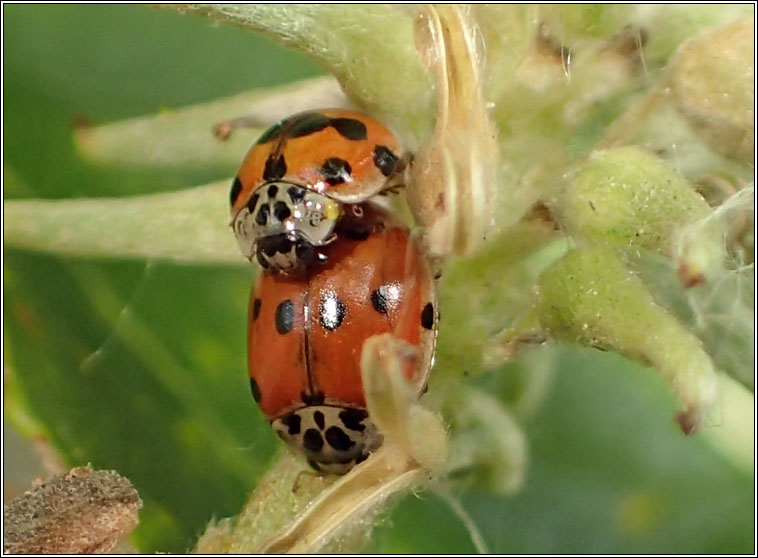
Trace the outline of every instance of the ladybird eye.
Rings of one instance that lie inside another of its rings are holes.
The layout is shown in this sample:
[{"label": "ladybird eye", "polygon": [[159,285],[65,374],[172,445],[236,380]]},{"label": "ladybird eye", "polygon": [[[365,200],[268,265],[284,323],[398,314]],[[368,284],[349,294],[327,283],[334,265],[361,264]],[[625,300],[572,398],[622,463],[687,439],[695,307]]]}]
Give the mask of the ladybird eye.
[{"label": "ladybird eye", "polygon": [[314,252],[314,246],[302,239],[297,239],[295,246],[295,250],[296,256],[300,259],[304,261],[309,262],[313,260]]}]

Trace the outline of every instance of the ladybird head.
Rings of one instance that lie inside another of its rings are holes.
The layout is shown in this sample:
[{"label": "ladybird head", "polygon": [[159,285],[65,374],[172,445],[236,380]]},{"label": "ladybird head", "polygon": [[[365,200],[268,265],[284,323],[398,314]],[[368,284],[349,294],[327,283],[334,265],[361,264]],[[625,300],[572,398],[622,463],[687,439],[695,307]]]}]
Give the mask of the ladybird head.
[{"label": "ladybird head", "polygon": [[342,213],[342,205],[328,197],[301,186],[284,182],[274,182],[261,185],[252,195],[247,203],[235,214],[232,225],[239,246],[244,255],[250,259],[254,257],[265,268],[271,268],[286,273],[293,273],[325,258],[317,249],[331,242],[334,238],[334,229]]}]

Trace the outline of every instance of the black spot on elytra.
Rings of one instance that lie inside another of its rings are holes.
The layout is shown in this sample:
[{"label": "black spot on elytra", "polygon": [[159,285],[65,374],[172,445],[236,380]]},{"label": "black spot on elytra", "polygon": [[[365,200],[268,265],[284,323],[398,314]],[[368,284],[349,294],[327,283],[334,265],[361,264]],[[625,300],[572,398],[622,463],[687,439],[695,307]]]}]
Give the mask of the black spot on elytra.
[{"label": "black spot on elytra", "polygon": [[284,125],[288,121],[284,120],[274,125],[267,130],[260,136],[256,142],[256,145],[263,144],[273,140],[279,137]]},{"label": "black spot on elytra", "polygon": [[424,328],[430,330],[433,328],[434,322],[434,308],[431,302],[426,304],[422,311],[421,316],[421,323]]},{"label": "black spot on elytra", "polygon": [[308,428],[305,432],[303,436],[303,445],[305,449],[311,452],[318,453],[322,448],[324,443],[323,438],[321,434],[318,430],[312,428]]},{"label": "black spot on elytra", "polygon": [[277,307],[275,315],[275,323],[276,329],[279,334],[285,334],[292,330],[294,322],[294,306],[291,300],[288,299],[281,302]]},{"label": "black spot on elytra", "polygon": [[301,416],[296,413],[290,413],[281,419],[281,423],[288,427],[288,433],[291,435],[296,435],[300,433],[301,427]]},{"label": "black spot on elytra", "polygon": [[339,158],[330,158],[325,161],[320,170],[326,181],[331,185],[337,185],[351,180],[351,167],[347,161]]},{"label": "black spot on elytra", "polygon": [[255,193],[248,201],[247,204],[248,212],[253,213],[258,202],[259,198],[259,194]]},{"label": "black spot on elytra", "polygon": [[324,414],[320,411],[315,411],[313,417],[316,424],[320,430],[323,430],[325,426],[325,419]]},{"label": "black spot on elytra", "polygon": [[232,186],[230,192],[230,205],[233,206],[242,189],[242,184],[238,177],[235,177],[233,181]]},{"label": "black spot on elytra", "polygon": [[305,189],[294,186],[290,186],[287,190],[287,192],[291,200],[294,205],[301,203],[305,195]]},{"label": "black spot on elytra", "polygon": [[373,155],[373,160],[375,165],[385,177],[389,177],[390,175],[394,174],[398,167],[399,159],[387,146],[377,145],[374,150]]},{"label": "black spot on elytra", "polygon": [[256,381],[252,378],[250,378],[250,384],[251,390],[253,397],[256,402],[259,402],[261,397],[261,393]]},{"label": "black spot on elytra", "polygon": [[331,331],[336,330],[341,324],[345,316],[346,308],[344,304],[333,291],[326,291],[323,295],[320,301],[319,308],[320,321],[323,327]]},{"label": "black spot on elytra", "polygon": [[262,302],[260,298],[255,298],[253,302],[252,314],[252,318],[254,322],[258,317],[260,313],[261,305]]},{"label": "black spot on elytra", "polygon": [[277,201],[274,206],[273,213],[277,220],[282,222],[291,216],[291,212],[289,208],[286,203],[281,201]]},{"label": "black spot on elytra", "polygon": [[287,173],[287,167],[283,155],[279,154],[275,159],[274,155],[270,155],[266,161],[263,174],[263,179],[267,181],[279,180]]},{"label": "black spot on elytra", "polygon": [[315,406],[324,404],[325,397],[322,392],[317,392],[311,395],[305,392],[301,392],[301,399],[306,406]]},{"label": "black spot on elytra", "polygon": [[278,192],[278,188],[276,185],[272,185],[268,187],[267,191],[267,195],[271,198],[273,198],[277,196]]},{"label": "black spot on elytra", "polygon": [[267,223],[269,214],[270,213],[270,209],[268,204],[262,204],[258,212],[255,217],[255,220],[258,225],[263,226]]},{"label": "black spot on elytra", "polygon": [[338,451],[347,451],[356,443],[339,427],[333,426],[326,430],[325,436],[326,440],[331,447]]},{"label": "black spot on elytra", "polygon": [[366,411],[359,409],[345,409],[339,413],[339,417],[345,427],[353,431],[362,432],[365,430],[365,425],[361,422],[366,419],[368,415]]},{"label": "black spot on elytra", "polygon": [[298,116],[289,126],[287,130],[286,135],[291,138],[296,138],[309,135],[326,128],[330,123],[330,119],[322,114],[315,112],[310,112]]},{"label": "black spot on elytra", "polygon": [[332,118],[330,121],[331,126],[343,137],[350,140],[364,140],[367,136],[367,129],[364,123],[358,120],[350,118]]},{"label": "black spot on elytra", "polygon": [[371,294],[371,301],[373,306],[376,311],[382,314],[387,314],[388,309],[387,306],[387,300],[384,294],[381,289],[374,290]]}]

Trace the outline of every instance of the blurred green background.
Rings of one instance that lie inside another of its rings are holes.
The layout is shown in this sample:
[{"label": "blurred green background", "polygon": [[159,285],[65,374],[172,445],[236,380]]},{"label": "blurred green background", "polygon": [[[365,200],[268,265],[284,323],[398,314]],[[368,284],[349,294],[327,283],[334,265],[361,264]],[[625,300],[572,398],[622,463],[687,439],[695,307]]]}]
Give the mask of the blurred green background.
[{"label": "blurred green background", "polygon": [[[245,313],[253,270],[248,267],[203,267],[156,262],[67,259],[4,248],[4,348],[6,417],[27,435],[44,436],[59,450],[66,464],[117,469],[134,483],[145,503],[135,541],[141,551],[182,551],[190,547],[209,519],[235,515],[279,446],[249,395],[245,369]],[[529,441],[530,461],[525,487],[513,497],[501,497],[459,484],[448,486],[480,530],[491,553],[751,553],[754,547],[754,475],[737,468],[698,437],[686,438],[673,425],[674,398],[658,375],[608,353],[560,348],[555,376],[539,412],[521,418]],[[72,143],[72,123],[85,120],[98,124],[134,117],[319,74],[315,64],[261,37],[199,18],[145,6],[4,5],[4,199],[33,198],[113,197],[178,189],[233,175],[235,168],[174,171],[96,166],[77,157]],[[450,553],[474,551],[467,529],[442,499],[430,491],[404,497],[383,518],[368,550],[373,552]],[[509,379],[526,361],[521,360],[475,380],[492,392],[506,391]]]}]

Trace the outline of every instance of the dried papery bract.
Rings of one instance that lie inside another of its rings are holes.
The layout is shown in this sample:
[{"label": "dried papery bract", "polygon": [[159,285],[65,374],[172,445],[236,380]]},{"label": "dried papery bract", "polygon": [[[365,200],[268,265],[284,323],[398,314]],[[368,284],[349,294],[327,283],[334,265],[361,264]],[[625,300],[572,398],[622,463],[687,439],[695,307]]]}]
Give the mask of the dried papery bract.
[{"label": "dried papery bract", "polygon": [[437,80],[437,121],[433,134],[418,150],[410,170],[411,184],[407,191],[408,202],[417,222],[425,228],[425,238],[429,255],[434,258],[443,258],[451,254],[464,256],[473,253],[484,238],[491,223],[490,211],[495,187],[498,150],[495,128],[491,121],[483,95],[483,50],[481,37],[475,23],[465,7],[451,5],[422,7],[416,22],[416,45],[422,61]]},{"label": "dried papery bract", "polygon": [[384,447],[395,453],[398,459],[414,463],[429,471],[437,471],[446,459],[447,446],[445,430],[437,417],[418,402],[418,393],[405,378],[403,371],[410,364],[418,362],[418,349],[388,334],[371,337],[364,345],[361,363],[368,410],[379,429],[385,436]]},{"label": "dried papery bract", "polygon": [[372,515],[381,509],[381,505],[393,495],[423,483],[440,468],[446,457],[447,441],[445,429],[437,416],[419,404],[416,392],[403,376],[405,366],[416,359],[415,349],[387,334],[371,337],[364,345],[361,363],[368,410],[384,438],[384,445],[364,462],[357,466],[314,499],[305,511],[260,546],[256,551],[264,553],[310,553],[318,551],[341,535],[350,533],[351,528],[370,528]]}]

